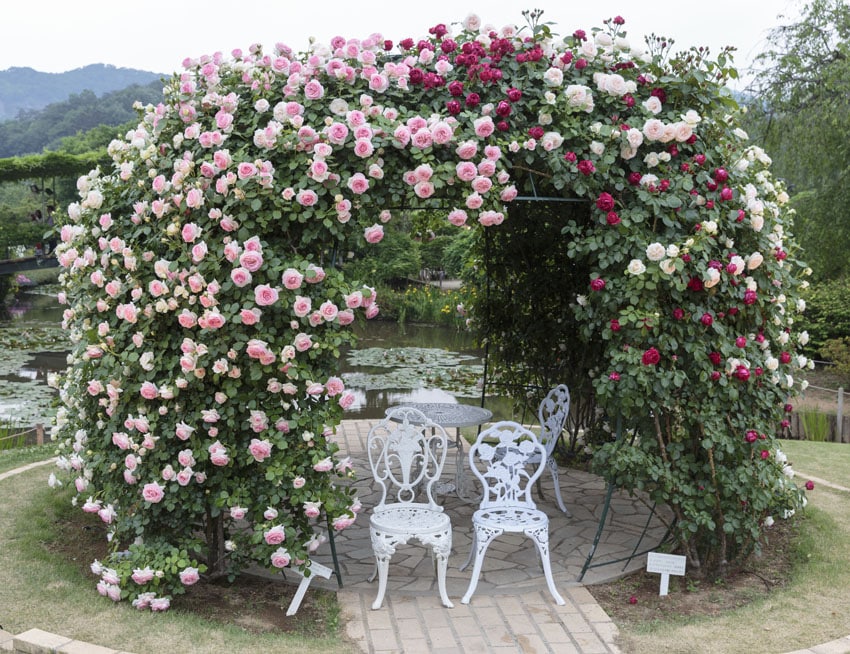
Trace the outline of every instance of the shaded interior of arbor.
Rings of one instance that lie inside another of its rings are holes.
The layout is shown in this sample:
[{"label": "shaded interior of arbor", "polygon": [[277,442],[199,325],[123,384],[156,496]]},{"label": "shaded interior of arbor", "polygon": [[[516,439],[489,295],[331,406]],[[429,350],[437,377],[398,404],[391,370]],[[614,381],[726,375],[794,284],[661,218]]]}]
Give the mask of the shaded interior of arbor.
[{"label": "shaded interior of arbor", "polygon": [[577,296],[587,292],[590,276],[589,266],[568,256],[570,233],[591,221],[590,206],[586,200],[549,197],[533,197],[512,201],[503,224],[484,229],[483,254],[485,273],[477,310],[482,317],[482,342],[487,352],[488,372],[487,385],[515,398],[529,418],[536,418],[536,410],[546,391],[563,382],[570,388],[571,410],[566,434],[558,446],[562,456],[572,457],[576,452],[576,438],[580,429],[590,427],[594,417],[595,401],[589,372],[601,355],[601,343],[586,343],[572,307]]}]

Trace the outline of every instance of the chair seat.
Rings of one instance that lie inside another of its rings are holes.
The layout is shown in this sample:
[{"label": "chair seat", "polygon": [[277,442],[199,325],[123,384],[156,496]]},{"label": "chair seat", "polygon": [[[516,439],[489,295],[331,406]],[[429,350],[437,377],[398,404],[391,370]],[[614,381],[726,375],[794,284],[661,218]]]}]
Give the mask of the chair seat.
[{"label": "chair seat", "polygon": [[476,510],[473,516],[473,523],[494,529],[499,529],[509,532],[521,532],[530,527],[543,526],[548,523],[549,518],[543,511],[526,507],[500,506]]},{"label": "chair seat", "polygon": [[450,518],[445,512],[432,509],[426,505],[413,503],[406,504],[391,504],[374,511],[370,518],[370,527],[386,533],[409,534],[427,534],[443,532],[450,530]]}]

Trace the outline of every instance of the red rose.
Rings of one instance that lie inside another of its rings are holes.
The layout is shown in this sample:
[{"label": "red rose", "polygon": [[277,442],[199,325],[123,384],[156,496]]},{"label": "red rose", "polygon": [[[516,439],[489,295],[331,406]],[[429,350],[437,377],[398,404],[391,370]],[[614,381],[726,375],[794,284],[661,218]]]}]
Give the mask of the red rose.
[{"label": "red rose", "polygon": [[621,329],[621,325],[617,319],[612,319],[610,322],[610,328],[613,332],[617,332]]},{"label": "red rose", "polygon": [[643,353],[641,360],[643,365],[655,365],[659,363],[661,358],[659,352],[656,348],[652,347]]},{"label": "red rose", "polygon": [[597,277],[591,281],[590,286],[593,291],[601,291],[605,286],[605,280],[601,278]]},{"label": "red rose", "polygon": [[606,192],[602,192],[598,197],[596,203],[597,208],[603,211],[607,212],[613,210],[614,206],[615,206],[614,199],[610,194]]},{"label": "red rose", "polygon": [[706,312],[701,316],[700,321],[704,326],[711,326],[713,323],[713,316],[709,313]]},{"label": "red rose", "polygon": [[810,491],[814,489],[814,483],[810,480],[808,480],[805,485],[806,490]]},{"label": "red rose", "polygon": [[606,220],[607,224],[611,226],[615,226],[619,224],[621,220],[618,214],[613,211],[609,211],[606,216]]}]

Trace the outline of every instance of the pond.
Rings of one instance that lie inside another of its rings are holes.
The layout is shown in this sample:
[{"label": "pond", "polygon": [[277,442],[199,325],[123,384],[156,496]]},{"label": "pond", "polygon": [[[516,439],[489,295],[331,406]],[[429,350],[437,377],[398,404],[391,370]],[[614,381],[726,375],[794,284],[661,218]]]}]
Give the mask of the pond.
[{"label": "pond", "polygon": [[[369,321],[361,333],[356,348],[345,352],[340,362],[341,376],[355,396],[355,404],[345,414],[345,419],[369,419],[382,417],[387,407],[404,402],[459,402],[479,405],[481,401],[481,383],[483,376],[483,358],[471,335],[448,328],[424,325],[401,325],[386,321]],[[54,401],[57,392],[47,386],[47,374],[64,371],[66,365],[67,339],[60,327],[62,309],[53,294],[36,290],[19,294],[0,318],[0,347],[5,352],[0,360],[0,422],[30,426],[38,422],[49,424],[55,412]],[[488,398],[487,405],[498,417],[509,411],[507,403],[496,398]]]}]

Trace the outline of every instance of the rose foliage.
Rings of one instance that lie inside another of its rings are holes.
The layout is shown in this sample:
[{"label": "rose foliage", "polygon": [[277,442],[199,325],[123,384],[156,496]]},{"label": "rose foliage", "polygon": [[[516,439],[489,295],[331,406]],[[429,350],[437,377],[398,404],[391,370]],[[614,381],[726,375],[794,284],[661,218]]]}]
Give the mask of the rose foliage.
[{"label": "rose foliage", "polygon": [[67,372],[57,383],[63,403],[54,433],[63,451],[58,464],[73,474],[80,505],[107,523],[114,553],[94,566],[101,594],[158,611],[202,573],[233,574],[248,565],[302,566],[324,537],[320,527],[326,517],[335,530],[352,524],[360,507],[357,498],[333,481],[351,471],[348,460],[337,460],[334,430],[352,397],[335,373],[353,321],[377,315],[376,294],[364,281],[345,280],[338,253],[348,245],[379,242],[396,208],[439,206],[452,224],[499,228],[508,206],[539,172],[540,188],[593,201],[590,222],[570,227],[571,256],[593,271],[573,309],[583,329],[571,337],[607,344],[595,371],[597,401],[610,415],[619,414],[640,429],[631,447],[603,447],[597,456],[606,477],[629,489],[643,488],[677,512],[676,535],[693,561],[730,543],[757,541],[762,520],[779,507],[794,508],[771,437],[799,365],[793,321],[798,269],[782,188],[767,172],[768,157],[734,127],[734,103],[720,89],[730,69],[692,54],[688,61],[630,46],[618,18],[601,30],[557,38],[532,14],[531,28],[491,30],[471,15],[454,34],[439,24],[422,40],[336,39],[300,55],[284,45],[187,60],[167,85],[162,103],[144,108],[139,126],[108,148],[115,165],[79,178],[80,201],[70,205],[57,252],[63,271],[64,324],[74,343]]}]

